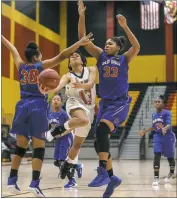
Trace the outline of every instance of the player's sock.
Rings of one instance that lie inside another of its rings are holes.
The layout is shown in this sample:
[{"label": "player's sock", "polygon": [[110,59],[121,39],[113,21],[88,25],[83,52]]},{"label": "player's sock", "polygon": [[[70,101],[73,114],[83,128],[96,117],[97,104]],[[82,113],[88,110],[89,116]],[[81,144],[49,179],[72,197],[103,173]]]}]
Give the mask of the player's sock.
[{"label": "player's sock", "polygon": [[40,171],[33,170],[32,175],[32,180],[39,180],[40,175]]},{"label": "player's sock", "polygon": [[157,172],[155,169],[154,173],[154,177],[159,179],[159,169]]},{"label": "player's sock", "polygon": [[99,160],[99,167],[104,167],[102,168],[106,169],[107,163],[107,161],[105,160]]},{"label": "player's sock", "polygon": [[77,164],[78,160],[76,157],[73,161],[71,158],[67,157],[67,159],[66,159],[68,163],[75,165]]},{"label": "player's sock", "polygon": [[15,169],[11,169],[10,174],[10,178],[11,178],[18,175],[18,170]]},{"label": "player's sock", "polygon": [[107,171],[109,176],[109,177],[113,176],[113,169],[111,167],[111,169]]}]

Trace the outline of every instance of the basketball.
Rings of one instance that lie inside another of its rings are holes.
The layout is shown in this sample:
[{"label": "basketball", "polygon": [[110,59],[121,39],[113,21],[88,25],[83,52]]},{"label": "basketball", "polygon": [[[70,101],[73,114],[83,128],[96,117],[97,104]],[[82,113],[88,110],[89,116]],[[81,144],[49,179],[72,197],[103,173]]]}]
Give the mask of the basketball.
[{"label": "basketball", "polygon": [[46,87],[48,87],[48,89],[52,89],[50,90],[57,88],[58,84],[59,86],[60,77],[59,75],[55,70],[51,69],[47,69],[43,70],[40,74],[38,78],[39,84],[40,86],[42,83],[43,88]]}]

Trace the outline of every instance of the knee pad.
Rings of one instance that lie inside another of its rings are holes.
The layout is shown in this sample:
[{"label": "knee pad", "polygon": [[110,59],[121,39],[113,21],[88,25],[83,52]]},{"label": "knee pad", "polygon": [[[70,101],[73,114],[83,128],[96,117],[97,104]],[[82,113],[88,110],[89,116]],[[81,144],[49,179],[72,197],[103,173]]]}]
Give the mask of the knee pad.
[{"label": "knee pad", "polygon": [[13,154],[20,156],[20,157],[24,157],[25,154],[27,149],[25,148],[21,148],[23,147],[16,146],[15,153]]},{"label": "knee pad", "polygon": [[101,121],[96,130],[96,135],[98,147],[98,151],[101,152],[105,152],[109,153],[109,151],[110,147],[108,134],[110,133],[110,129],[108,125],[102,122]]},{"label": "knee pad", "polygon": [[33,152],[33,158],[35,158],[39,159],[43,161],[45,152],[45,148],[35,148]]},{"label": "knee pad", "polygon": [[[94,142],[94,147],[97,154],[99,153],[97,141],[96,139]],[[111,155],[109,151],[108,159],[112,158],[111,157]]]},{"label": "knee pad", "polygon": [[154,158],[154,169],[160,169],[160,165],[161,153],[155,153]]}]

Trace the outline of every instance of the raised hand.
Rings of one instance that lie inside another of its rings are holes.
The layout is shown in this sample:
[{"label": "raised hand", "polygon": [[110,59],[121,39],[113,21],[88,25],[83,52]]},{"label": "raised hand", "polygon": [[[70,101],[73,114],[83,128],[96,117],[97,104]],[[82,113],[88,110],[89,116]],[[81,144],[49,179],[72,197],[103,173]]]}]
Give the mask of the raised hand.
[{"label": "raised hand", "polygon": [[117,18],[118,22],[122,28],[126,27],[127,25],[127,21],[125,17],[123,15],[119,14],[115,17]]},{"label": "raised hand", "polygon": [[82,0],[78,0],[78,4],[77,2],[78,6],[78,11],[79,15],[81,15],[85,13],[86,7],[85,5],[84,7],[84,4]]},{"label": "raised hand", "polygon": [[52,91],[47,88],[48,87],[43,87],[41,83],[40,86],[38,81],[38,86],[40,93],[44,94],[42,95],[48,94]]},{"label": "raised hand", "polygon": [[79,40],[81,46],[85,46],[86,45],[90,42],[94,40],[94,38],[90,38],[93,36],[93,33],[89,33],[89,34],[83,37]]}]

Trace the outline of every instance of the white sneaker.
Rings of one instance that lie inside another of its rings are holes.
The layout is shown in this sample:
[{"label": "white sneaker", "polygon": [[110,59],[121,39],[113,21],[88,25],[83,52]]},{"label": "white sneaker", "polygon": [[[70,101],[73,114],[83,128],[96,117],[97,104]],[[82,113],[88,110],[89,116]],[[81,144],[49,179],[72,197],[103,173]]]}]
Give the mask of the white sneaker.
[{"label": "white sneaker", "polygon": [[7,188],[9,193],[14,194],[20,194],[22,192],[19,190],[20,189],[15,186],[17,185],[8,185]]},{"label": "white sneaker", "polygon": [[172,178],[173,178],[174,174],[173,173],[169,173],[167,177],[165,179],[165,183],[170,183]]},{"label": "white sneaker", "polygon": [[152,186],[158,186],[159,184],[159,178],[155,177],[154,179],[154,183],[153,181]]},{"label": "white sneaker", "polygon": [[54,138],[51,134],[52,133],[54,129],[52,127],[50,130],[45,132],[45,137],[47,141],[51,142]]}]

